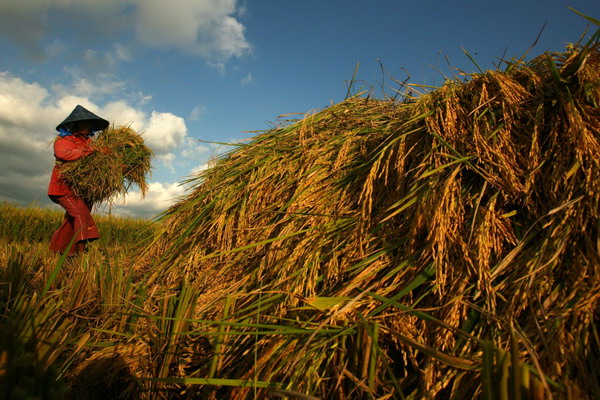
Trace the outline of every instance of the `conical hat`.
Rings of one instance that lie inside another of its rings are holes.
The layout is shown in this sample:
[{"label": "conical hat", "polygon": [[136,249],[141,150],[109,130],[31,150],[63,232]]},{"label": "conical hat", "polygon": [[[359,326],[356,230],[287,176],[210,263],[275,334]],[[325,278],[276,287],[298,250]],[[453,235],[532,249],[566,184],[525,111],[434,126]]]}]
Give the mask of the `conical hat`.
[{"label": "conical hat", "polygon": [[92,129],[96,131],[102,130],[108,127],[109,123],[108,121],[98,116],[86,109],[80,105],[77,105],[68,117],[55,128],[59,133],[61,128],[69,128],[69,126],[76,122],[85,121],[89,121],[92,125]]}]

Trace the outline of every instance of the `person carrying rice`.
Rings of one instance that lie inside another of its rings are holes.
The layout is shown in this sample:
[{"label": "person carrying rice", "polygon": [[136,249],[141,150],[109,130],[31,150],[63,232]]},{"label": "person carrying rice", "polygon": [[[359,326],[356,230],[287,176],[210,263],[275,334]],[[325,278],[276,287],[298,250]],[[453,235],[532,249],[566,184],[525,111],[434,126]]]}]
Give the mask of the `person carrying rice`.
[{"label": "person carrying rice", "polygon": [[51,200],[64,208],[66,212],[62,225],[53,233],[50,243],[50,249],[62,253],[66,252],[71,241],[75,238],[74,244],[69,250],[69,255],[86,251],[87,242],[99,239],[99,233],[91,213],[93,204],[75,193],[70,184],[60,177],[61,166],[87,156],[97,151],[107,154],[110,150],[106,148],[98,148],[92,145],[91,138],[95,132],[106,129],[109,125],[108,121],[94,114],[78,104],[68,117],[55,128],[60,133],[54,142],[54,154],[56,161],[52,173],[48,189],[48,195]]}]

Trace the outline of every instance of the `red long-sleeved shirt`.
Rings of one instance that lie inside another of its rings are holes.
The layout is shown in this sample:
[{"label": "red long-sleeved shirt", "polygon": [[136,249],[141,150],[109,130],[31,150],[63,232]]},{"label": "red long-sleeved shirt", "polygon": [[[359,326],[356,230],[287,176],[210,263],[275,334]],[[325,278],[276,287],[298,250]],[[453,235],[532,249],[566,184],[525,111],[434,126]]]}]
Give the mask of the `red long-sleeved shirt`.
[{"label": "red long-sleeved shirt", "polygon": [[79,136],[71,135],[69,136],[57,138],[54,144],[54,155],[57,161],[53,169],[48,189],[48,195],[53,196],[60,196],[74,194],[68,184],[61,179],[59,175],[61,162],[67,162],[74,161],[82,157],[89,155],[95,151],[91,146],[91,139]]}]

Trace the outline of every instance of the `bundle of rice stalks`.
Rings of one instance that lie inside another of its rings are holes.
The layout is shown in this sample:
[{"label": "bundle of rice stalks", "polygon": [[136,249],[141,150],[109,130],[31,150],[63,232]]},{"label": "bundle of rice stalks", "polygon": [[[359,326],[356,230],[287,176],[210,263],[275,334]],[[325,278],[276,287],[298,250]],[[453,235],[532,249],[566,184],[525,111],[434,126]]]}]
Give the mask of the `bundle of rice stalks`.
[{"label": "bundle of rice stalks", "polygon": [[78,195],[93,204],[112,201],[117,197],[128,192],[132,184],[138,185],[143,197],[147,193],[148,187],[146,179],[150,172],[153,155],[152,150],[145,145],[143,138],[130,127],[123,126],[109,128],[101,133],[92,143],[96,148],[107,148],[109,152],[103,152],[97,151],[86,157],[62,165],[60,175]]},{"label": "bundle of rice stalks", "polygon": [[[597,35],[588,45],[570,45],[564,53],[545,54],[529,62],[506,62],[506,69],[476,74],[405,102],[354,97],[283,127],[260,133],[248,144],[240,146],[197,177],[196,188],[163,216],[162,229],[137,263],[157,292],[166,286],[177,292],[179,286],[198,294],[194,315],[183,318],[189,335],[178,334],[169,341],[168,354],[208,338],[214,350],[211,364],[180,364],[171,382],[194,383],[193,377],[228,398],[266,397],[271,390],[298,392],[324,398],[498,398],[600,397],[599,375],[600,343],[598,332],[600,289],[600,58]],[[214,390],[205,385],[199,392]]]}]

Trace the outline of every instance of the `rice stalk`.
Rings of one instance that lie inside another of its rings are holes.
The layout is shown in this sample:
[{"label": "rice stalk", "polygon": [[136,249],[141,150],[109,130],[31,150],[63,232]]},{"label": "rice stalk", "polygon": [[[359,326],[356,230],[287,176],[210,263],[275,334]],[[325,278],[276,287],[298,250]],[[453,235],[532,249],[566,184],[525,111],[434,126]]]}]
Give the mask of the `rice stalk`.
[{"label": "rice stalk", "polygon": [[108,153],[97,151],[87,156],[74,161],[62,164],[60,170],[61,179],[65,180],[76,193],[91,204],[110,203],[117,197],[128,193],[132,185],[136,185],[144,197],[148,190],[147,177],[150,173],[153,151],[145,145],[143,138],[130,127],[123,126],[109,128],[101,133],[93,142],[94,147],[108,149]]},{"label": "rice stalk", "polygon": [[[200,344],[206,337],[227,337],[227,347],[206,349],[223,364],[217,369],[188,364],[188,373],[204,378],[283,383],[282,389],[322,398],[420,397],[454,398],[483,396],[487,398],[581,395],[590,399],[597,391],[598,368],[587,368],[599,356],[597,331],[600,263],[598,244],[600,221],[600,53],[596,42],[569,45],[564,53],[546,53],[530,61],[509,61],[510,68],[473,74],[463,81],[453,80],[404,102],[355,97],[256,135],[248,144],[236,147],[195,178],[193,191],[163,215],[160,229],[134,266],[156,292],[166,287],[176,291],[183,281],[198,294],[186,347]],[[267,395],[261,388],[187,388],[199,392],[215,390],[231,399]],[[224,312],[229,298],[235,298],[235,311]]]}]

